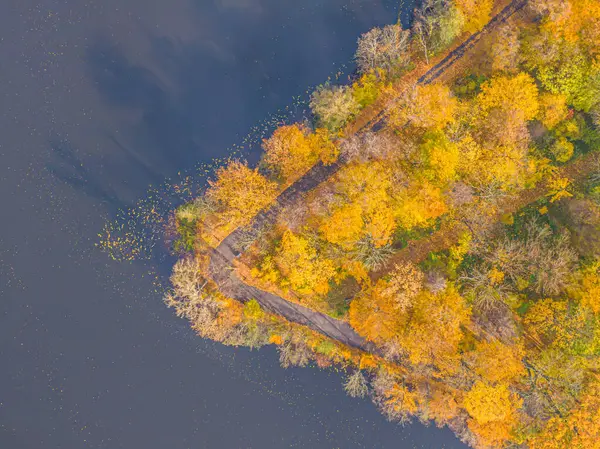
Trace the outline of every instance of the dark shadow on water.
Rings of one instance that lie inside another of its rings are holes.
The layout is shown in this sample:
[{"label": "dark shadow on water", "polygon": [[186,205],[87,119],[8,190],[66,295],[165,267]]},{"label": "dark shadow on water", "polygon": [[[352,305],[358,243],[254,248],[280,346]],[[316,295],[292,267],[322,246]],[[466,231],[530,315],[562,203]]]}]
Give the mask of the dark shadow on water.
[{"label": "dark shadow on water", "polygon": [[132,64],[115,44],[110,43],[107,39],[99,37],[86,49],[86,60],[98,90],[106,100],[116,106],[133,108],[151,109],[163,107],[166,100],[164,88],[150,70]]},{"label": "dark shadow on water", "polygon": [[70,142],[66,138],[55,137],[48,143],[53,156],[52,161],[48,163],[46,170],[59,180],[90,197],[107,204],[116,209],[127,206],[107,183],[101,179],[85,166],[78,154],[78,150],[72,146]]},{"label": "dark shadow on water", "polygon": [[176,103],[176,99],[167,91],[167,87],[147,68],[134,64],[126,58],[120,47],[104,38],[98,38],[86,49],[86,60],[90,74],[101,96],[112,106],[129,112],[139,118],[130,134],[131,148],[141,148],[149,160],[156,160],[156,166],[162,166],[167,175],[175,173],[176,168],[195,162],[184,156],[197,153],[198,149],[192,140],[193,128],[189,115],[183,114]]}]

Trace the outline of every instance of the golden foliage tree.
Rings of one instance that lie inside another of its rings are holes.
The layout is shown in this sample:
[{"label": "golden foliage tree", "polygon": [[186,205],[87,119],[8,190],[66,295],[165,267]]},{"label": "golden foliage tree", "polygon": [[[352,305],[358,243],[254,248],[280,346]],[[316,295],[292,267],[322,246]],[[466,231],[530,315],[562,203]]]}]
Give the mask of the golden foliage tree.
[{"label": "golden foliage tree", "polygon": [[600,315],[600,276],[598,273],[598,268],[597,264],[595,264],[583,270],[582,277],[579,288],[576,289],[576,296],[584,306],[590,309],[595,315]]},{"label": "golden foliage tree", "polygon": [[392,340],[398,332],[402,317],[394,297],[386,292],[387,284],[384,280],[379,280],[375,286],[360,294],[351,302],[349,312],[349,319],[352,326],[358,333],[370,341],[378,343],[382,343]]},{"label": "golden foliage tree", "polygon": [[307,136],[307,130],[297,125],[280,126],[270,138],[263,141],[263,147],[265,151],[265,162],[281,174],[285,182],[292,182],[303,174],[318,161],[318,156],[310,144],[310,140]]},{"label": "golden foliage tree", "polygon": [[547,128],[552,129],[561,122],[566,119],[568,115],[567,100],[566,96],[561,94],[544,93],[540,95],[540,120]]},{"label": "golden foliage tree", "polygon": [[470,357],[473,367],[475,373],[493,383],[504,382],[510,382],[524,375],[526,371],[522,360],[526,354],[521,344],[508,345],[496,340],[488,342],[486,341],[477,344],[473,353]]},{"label": "golden foliage tree", "polygon": [[364,215],[365,229],[365,235],[369,236],[376,248],[379,248],[389,244],[390,241],[394,232],[397,227],[394,211],[388,198],[384,198],[369,208]]},{"label": "golden foliage tree", "polygon": [[600,449],[600,443],[600,403],[600,383],[594,378],[580,399],[577,407],[570,412],[567,417],[556,416],[551,418],[539,433],[533,435],[528,443],[530,449]]},{"label": "golden foliage tree", "polygon": [[406,229],[411,229],[417,226],[421,226],[425,224],[430,220],[438,217],[445,213],[448,209],[443,197],[441,189],[426,181],[413,184],[406,189],[402,190],[395,195],[393,207],[397,222],[401,226]]},{"label": "golden foliage tree", "polygon": [[586,39],[592,30],[600,25],[600,6],[596,0],[533,0],[533,7],[544,14],[542,29],[551,33],[559,39],[564,39],[569,42],[576,42],[583,38]]},{"label": "golden foliage tree", "polygon": [[308,136],[309,143],[313,151],[317,157],[324,165],[329,165],[335,162],[339,155],[339,149],[335,143],[331,139],[329,131],[324,128],[317,128],[314,132]]},{"label": "golden foliage tree", "polygon": [[495,386],[490,386],[478,380],[465,396],[464,407],[472,418],[469,422],[469,428],[477,437],[480,443],[484,446],[499,447],[510,438],[512,429],[516,422],[517,411],[523,403],[515,394],[511,392],[507,384],[499,384]]},{"label": "golden foliage tree", "polygon": [[434,84],[422,85],[417,86],[410,94],[405,96],[397,106],[391,110],[389,121],[390,125],[400,128],[404,127],[407,123],[420,128],[441,129],[450,123],[454,121],[459,107],[458,101],[447,86],[435,82]]},{"label": "golden foliage tree", "polygon": [[340,245],[344,248],[351,249],[360,238],[363,232],[364,224],[362,216],[362,208],[357,203],[349,203],[341,206],[335,209],[331,215],[325,218],[319,229],[324,238],[328,241],[334,244]]},{"label": "golden foliage tree", "polygon": [[404,312],[412,305],[412,301],[423,288],[424,282],[424,273],[411,263],[403,262],[396,264],[390,275],[385,287],[382,293],[389,296],[393,299],[395,306],[399,311]]},{"label": "golden foliage tree", "polygon": [[423,175],[426,179],[436,185],[444,186],[456,177],[456,171],[459,161],[459,151],[457,145],[450,141],[441,131],[425,133],[420,149],[423,165],[419,168],[418,172]]},{"label": "golden foliage tree", "polygon": [[491,12],[493,7],[493,0],[455,0],[454,3],[458,9],[465,18],[464,30],[468,32],[473,33],[480,31],[489,21],[491,16]]},{"label": "golden foliage tree", "polygon": [[[435,294],[423,289],[414,299],[412,307],[408,311],[400,334],[400,345],[407,352],[410,362],[415,365],[432,365],[437,367],[441,372],[448,373],[454,372],[459,362],[460,356],[458,350],[459,344],[463,337],[462,327],[470,321],[470,311],[465,301],[454,288],[450,287],[445,290]],[[422,337],[427,334],[427,338]]]},{"label": "golden foliage tree", "polygon": [[327,164],[333,162],[337,159],[338,151],[336,146],[329,138],[327,130],[320,128],[311,133],[304,127],[295,124],[278,127],[270,138],[263,141],[263,147],[265,151],[264,161],[283,177],[284,182],[291,183],[300,177],[307,171],[319,160]]},{"label": "golden foliage tree", "polygon": [[494,109],[498,108],[502,110],[509,111],[519,115],[519,118],[525,121],[533,120],[539,111],[538,90],[535,81],[528,73],[520,73],[512,77],[504,76],[499,76],[484,83],[481,87],[481,92],[477,98],[477,104],[482,114],[487,115]]},{"label": "golden foliage tree", "polygon": [[390,167],[379,161],[374,161],[370,163],[351,163],[343,167],[338,173],[336,177],[336,189],[347,201],[360,203],[364,210],[368,210],[376,206],[377,202],[388,195],[388,192],[392,185],[391,172]]},{"label": "golden foliage tree", "polygon": [[440,427],[449,423],[454,418],[460,414],[461,410],[462,395],[459,390],[454,390],[448,387],[440,385],[436,385],[432,389],[427,405],[427,416],[431,419],[435,420],[436,424]]},{"label": "golden foliage tree", "polygon": [[272,260],[276,268],[281,275],[281,286],[289,287],[301,294],[326,294],[329,289],[329,282],[335,275],[335,267],[332,261],[318,254],[316,249],[309,239],[286,230],[283,235],[280,243]]},{"label": "golden foliage tree", "polygon": [[407,263],[396,265],[388,280],[381,279],[374,286],[370,287],[353,300],[350,306],[350,322],[357,332],[369,340],[382,344],[391,340],[400,330],[400,325],[406,318],[406,312],[412,305],[413,300],[423,288],[424,274],[413,265]]},{"label": "golden foliage tree", "polygon": [[270,204],[277,195],[278,189],[276,184],[268,180],[255,169],[249,168],[245,163],[238,161],[233,161],[216,171],[217,178],[208,182],[210,186],[206,194],[211,199],[218,203],[223,210],[222,215],[223,221],[232,227],[239,226],[249,223],[256,213]]}]

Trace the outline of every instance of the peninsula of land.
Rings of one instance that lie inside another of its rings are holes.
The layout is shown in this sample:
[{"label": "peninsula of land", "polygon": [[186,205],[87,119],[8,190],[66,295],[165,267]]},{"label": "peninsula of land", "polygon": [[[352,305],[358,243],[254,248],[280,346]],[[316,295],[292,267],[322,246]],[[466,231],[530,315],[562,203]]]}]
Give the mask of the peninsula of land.
[{"label": "peninsula of land", "polygon": [[389,419],[404,422],[414,418],[448,427],[473,448],[600,449],[600,39],[600,1],[589,0],[424,0],[415,13],[410,30],[394,24],[372,30],[359,37],[356,55],[357,72],[346,85],[322,84],[311,96],[312,117],[302,123],[282,124],[263,144],[264,153],[257,167],[235,159],[217,169],[204,194],[173,211],[169,232],[174,233],[173,250],[178,255],[165,301],[202,336],[227,344],[255,348],[269,344],[278,346],[282,366],[340,366],[348,372],[345,387],[350,396],[368,396]]}]

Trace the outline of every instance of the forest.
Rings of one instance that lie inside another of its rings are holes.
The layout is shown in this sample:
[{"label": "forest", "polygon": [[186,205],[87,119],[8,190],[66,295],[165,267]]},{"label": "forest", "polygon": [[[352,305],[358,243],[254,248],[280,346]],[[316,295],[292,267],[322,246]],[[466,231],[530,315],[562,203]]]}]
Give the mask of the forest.
[{"label": "forest", "polygon": [[[600,449],[600,55],[600,0],[422,0],[409,30],[395,24],[371,30],[359,37],[355,55],[356,71],[345,84],[323,83],[310,96],[311,115],[298,123],[283,123],[262,143],[263,153],[258,165],[232,159],[216,170],[203,194],[173,211],[166,233],[177,259],[165,301],[202,336],[229,345],[257,348],[269,344],[277,346],[282,366],[336,367],[345,373],[344,389],[353,397],[369,397],[388,419],[402,423],[415,420],[447,427],[472,448]],[[265,307],[267,296],[325,319],[364,342],[353,346]]]}]

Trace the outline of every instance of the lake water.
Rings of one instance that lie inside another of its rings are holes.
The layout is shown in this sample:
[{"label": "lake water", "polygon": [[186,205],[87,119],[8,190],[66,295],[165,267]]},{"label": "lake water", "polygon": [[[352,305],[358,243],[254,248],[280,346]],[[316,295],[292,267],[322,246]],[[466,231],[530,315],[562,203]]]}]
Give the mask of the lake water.
[{"label": "lake water", "polygon": [[123,449],[244,448],[463,448],[449,431],[415,424],[404,428],[384,421],[369,401],[349,399],[342,391],[340,373],[312,368],[281,370],[273,347],[255,351],[228,348],[198,338],[162,304],[146,263],[115,263],[94,247],[105,221],[145,196],[148,187],[178,176],[178,172],[226,154],[226,149],[242,142],[246,134],[277,111],[306,98],[307,90],[342,69],[347,71],[358,35],[374,26],[394,22],[398,13],[396,0],[4,0],[0,12],[0,449],[90,448]]}]

